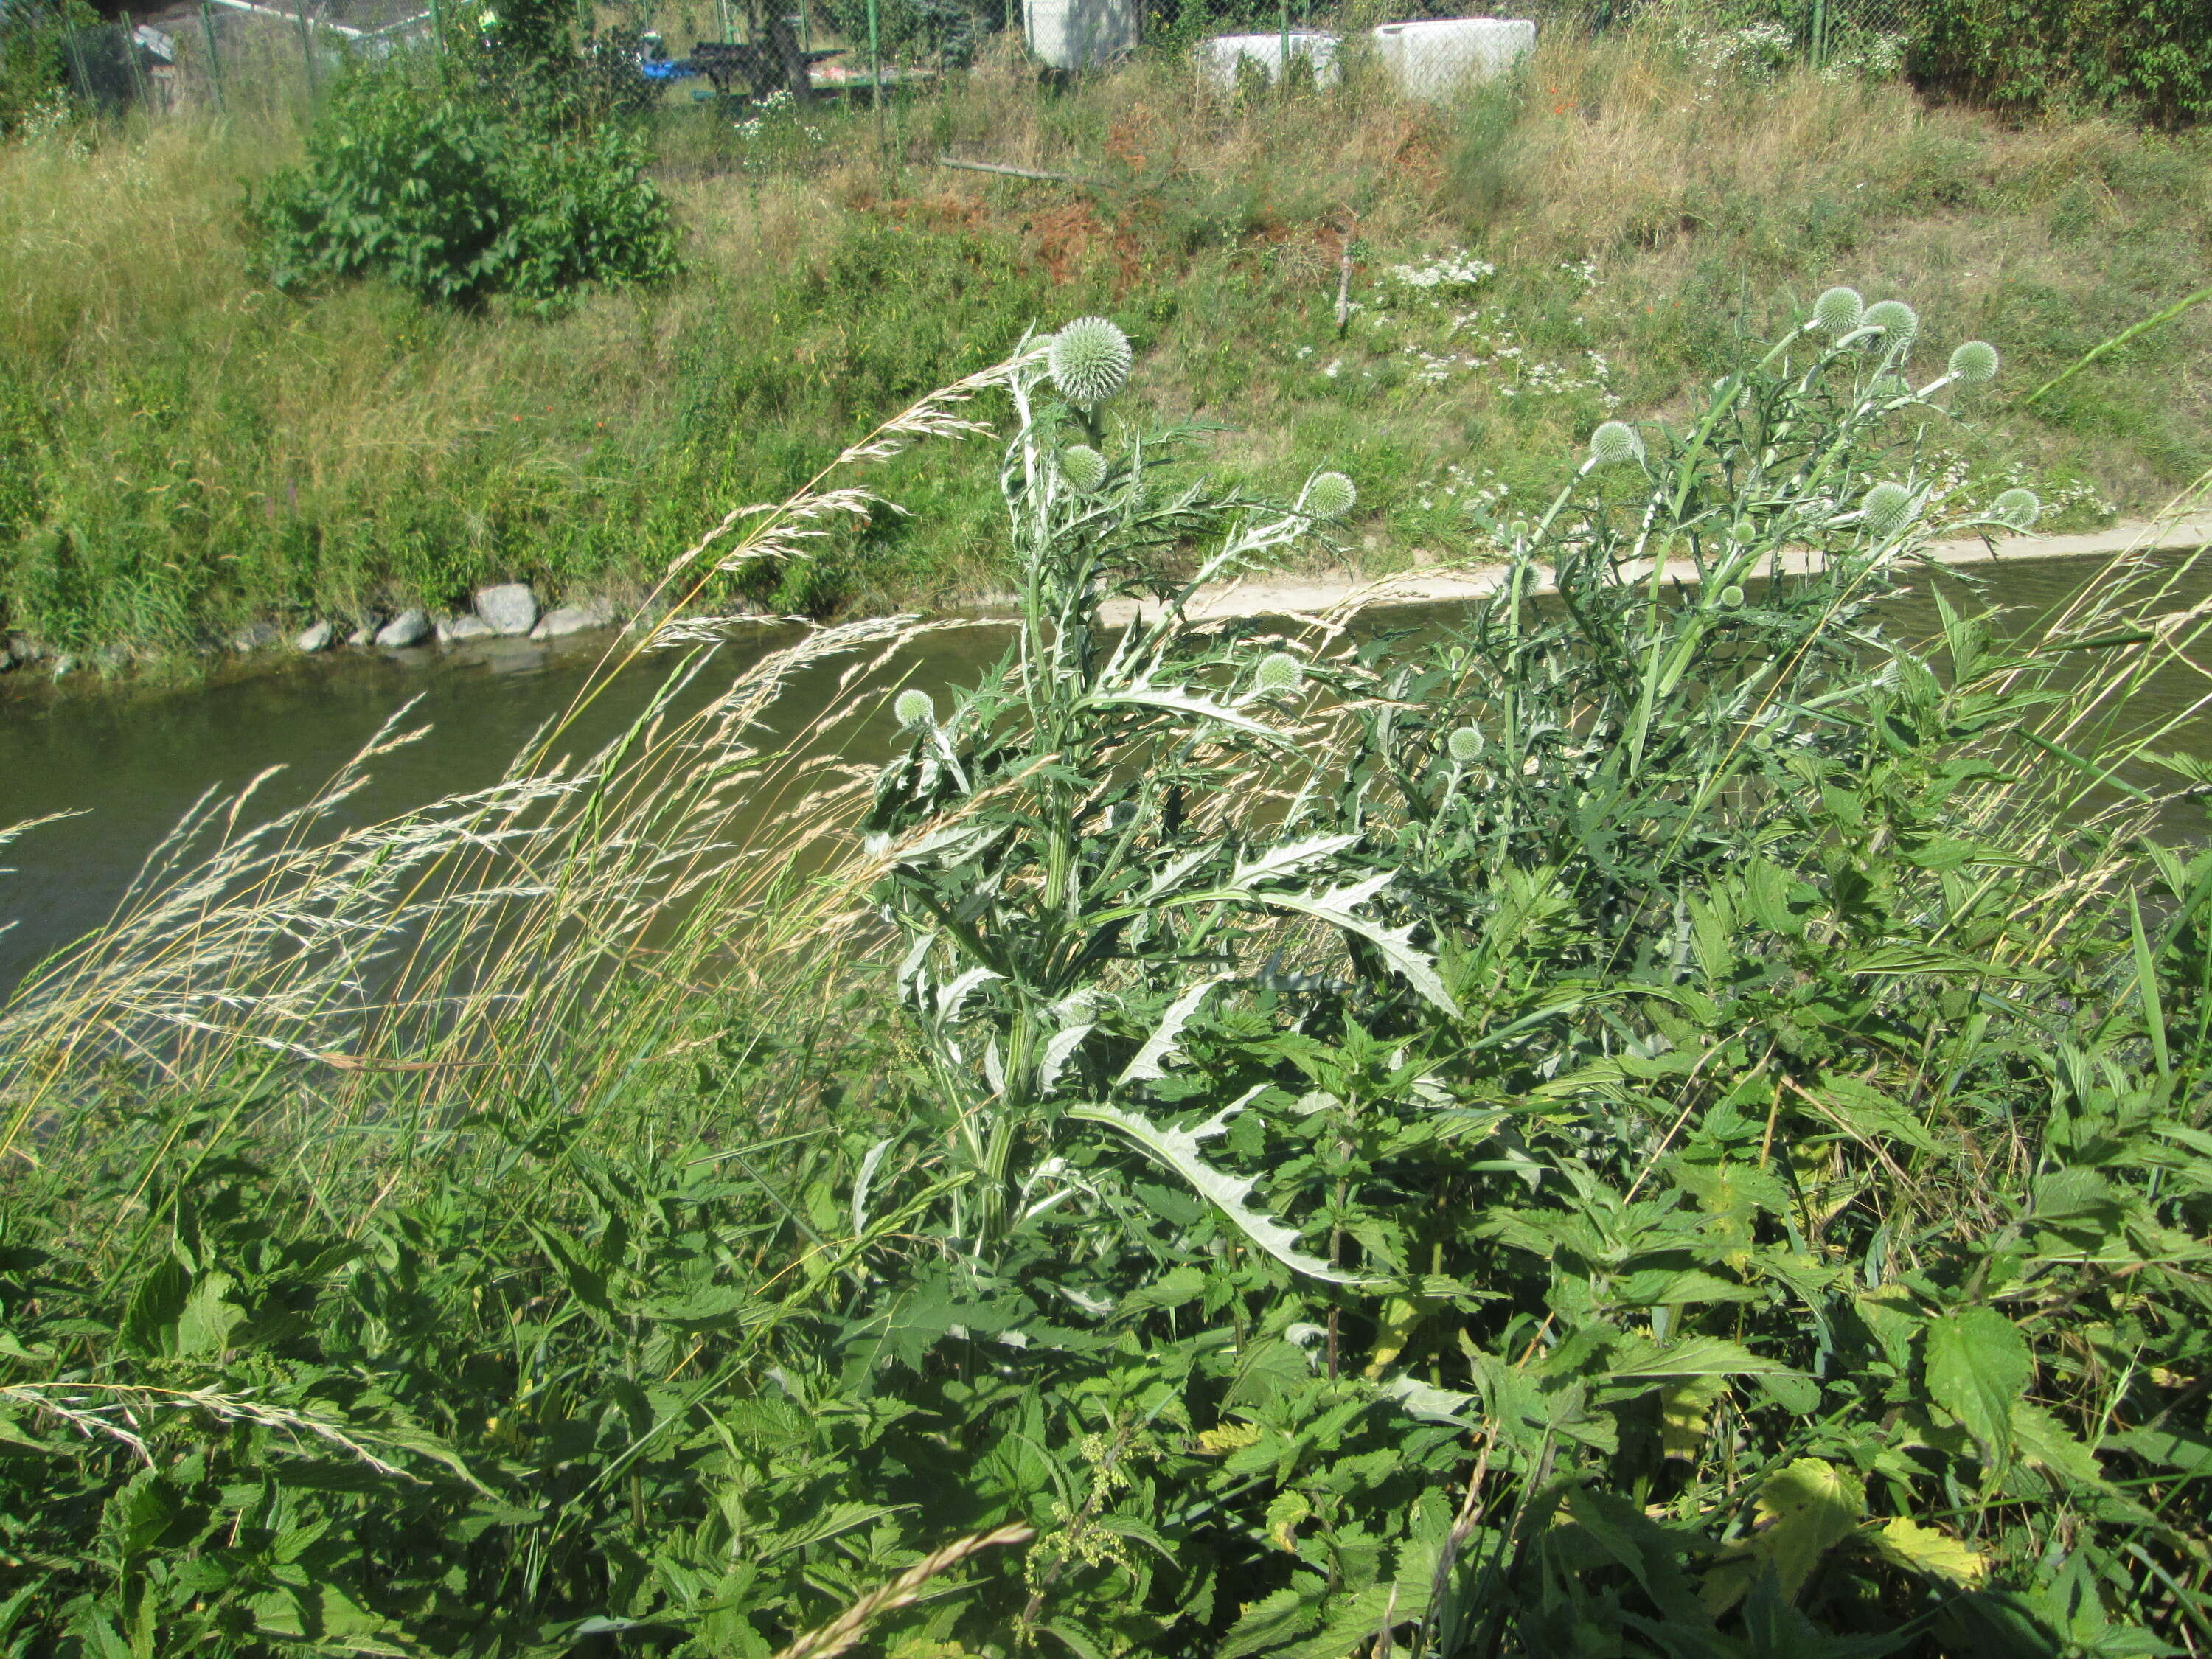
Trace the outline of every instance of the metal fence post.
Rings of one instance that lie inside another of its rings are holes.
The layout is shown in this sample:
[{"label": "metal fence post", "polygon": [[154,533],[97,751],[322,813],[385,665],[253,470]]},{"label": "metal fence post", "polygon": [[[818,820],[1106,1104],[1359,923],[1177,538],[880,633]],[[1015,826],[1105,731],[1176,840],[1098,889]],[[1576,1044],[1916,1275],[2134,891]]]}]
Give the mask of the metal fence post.
[{"label": "metal fence post", "polygon": [[884,93],[883,76],[879,50],[878,0],[866,0],[866,21],[872,82],[872,103],[875,111],[879,145],[882,141],[884,131],[883,103]]},{"label": "metal fence post", "polygon": [[218,41],[213,21],[210,0],[200,0],[199,11],[208,56],[210,80],[218,111],[227,111],[227,100],[222,82]]},{"label": "metal fence post", "polygon": [[1290,8],[1289,0],[1279,0],[1279,60],[1276,82],[1279,92],[1287,93],[1290,86],[1289,58]]},{"label": "metal fence post", "polygon": [[312,32],[306,9],[306,0],[295,0],[295,16],[298,25],[311,102],[319,96],[319,79],[314,59]]}]

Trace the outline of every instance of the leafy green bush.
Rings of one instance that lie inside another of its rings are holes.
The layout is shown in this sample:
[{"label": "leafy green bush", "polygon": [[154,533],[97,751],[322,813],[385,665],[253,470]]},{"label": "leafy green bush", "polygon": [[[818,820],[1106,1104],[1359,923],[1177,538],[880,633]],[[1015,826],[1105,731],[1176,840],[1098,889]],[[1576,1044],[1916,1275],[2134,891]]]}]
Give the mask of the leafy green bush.
[{"label": "leafy green bush", "polygon": [[[836,647],[888,651],[897,627],[855,623],[764,659],[663,747],[704,653],[601,756],[312,852],[299,817],[238,836],[167,899],[170,934],[131,917],[0,1019],[0,1558],[12,1575],[0,1632],[55,1651],[832,1654],[831,1620],[902,1659],[1044,1652],[1207,1659],[1500,1656],[2127,1655],[2170,1650],[2200,1617],[2212,1457],[2202,1425],[2212,1255],[2212,855],[2150,843],[2149,776],[2097,726],[2191,623],[2160,571],[2087,601],[2051,648],[2005,646],[1955,612],[1929,650],[1887,638],[1877,610],[1925,541],[1922,435],[1986,349],[1912,385],[1918,318],[1832,289],[1807,325],[1704,392],[1679,429],[1607,423],[1549,507],[1510,521],[1506,580],[1443,637],[1190,619],[1195,583],[1264,565],[1354,504],[1349,481],[1320,473],[1291,501],[1214,490],[1176,468],[1174,437],[1109,428],[1123,345],[1096,319],[926,400],[839,458],[865,463],[927,434],[974,434],[964,400],[1003,388],[1018,426],[1000,468],[1022,612],[1002,660],[968,687],[870,691],[890,763],[840,772],[750,747],[779,678]],[[741,880],[690,908],[755,779],[818,910],[800,926]],[[775,510],[735,512],[691,556],[762,561],[873,497],[809,486]],[[454,1025],[443,994],[359,1006],[373,951],[465,957],[449,987],[484,1023]],[[484,860],[432,924],[421,910],[441,847]],[[722,624],[678,617],[654,643],[709,643]],[[234,1072],[197,1065],[211,1030],[236,1042]]]},{"label": "leafy green bush", "polygon": [[500,295],[542,308],[556,305],[586,284],[619,284],[662,280],[677,270],[678,234],[665,201],[646,175],[647,150],[637,139],[609,125],[575,134],[550,131],[439,89],[402,67],[359,70],[341,86],[308,136],[305,165],[276,176],[250,204],[267,270],[280,286],[294,289],[326,279],[380,275],[425,299],[473,307]]},{"label": "leafy green bush", "polygon": [[1913,60],[1917,74],[1996,103],[2033,108],[2082,103],[2171,123],[2212,118],[2212,22],[2200,0],[1929,0]]}]

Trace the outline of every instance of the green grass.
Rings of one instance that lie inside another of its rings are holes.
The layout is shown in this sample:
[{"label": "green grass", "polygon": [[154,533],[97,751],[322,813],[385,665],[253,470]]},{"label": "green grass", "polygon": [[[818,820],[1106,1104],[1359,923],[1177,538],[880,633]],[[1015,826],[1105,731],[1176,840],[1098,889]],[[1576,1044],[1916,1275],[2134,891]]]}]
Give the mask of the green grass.
[{"label": "green grass", "polygon": [[[264,616],[291,623],[417,602],[451,606],[480,581],[522,577],[549,592],[636,592],[699,523],[744,500],[774,498],[878,410],[995,358],[1026,328],[1106,311],[1135,335],[1158,406],[1234,417],[1215,455],[1223,474],[1277,485],[1324,461],[1358,476],[1367,506],[1352,550],[1370,568],[1486,550],[1457,505],[1469,489],[1541,490],[1562,452],[1609,410],[1597,386],[1507,396],[1509,357],[1425,383],[1407,351],[1465,352],[1445,331],[1457,310],[1497,307],[1496,346],[1586,381],[1595,350],[1624,414],[1670,411],[1734,352],[1831,282],[1911,293],[1947,331],[2004,341],[2008,372],[1975,405],[1980,436],[1933,427],[1930,462],[1980,499],[2024,477],[2080,526],[2102,509],[2148,510],[2212,461],[2212,407],[2198,377],[2170,371],[2212,344],[2212,310],[2106,357],[2032,409],[2017,399],[2102,341],[2197,286],[2212,244],[2212,141],[2087,123],[2021,129],[1887,85],[1723,82],[1658,34],[1547,40],[1521,94],[1498,94],[1453,118],[1396,106],[1355,85],[1337,96],[1227,111],[1198,98],[1181,69],[1153,62],[1048,96],[1001,63],[878,125],[866,111],[771,118],[750,139],[707,107],[671,102],[653,128],[662,176],[688,228],[689,274],[667,289],[589,296],[564,319],[434,312],[373,285],[287,299],[255,278],[239,211],[243,189],[297,152],[290,106],[44,137],[0,149],[0,601],[7,626],[58,648],[183,655]],[[821,543],[807,562],[749,571],[739,599],[783,611],[945,604],[1002,589],[972,505],[989,459],[980,447],[891,474],[888,493],[916,512]],[[1358,300],[1381,301],[1386,267],[1463,246],[1497,269],[1461,306],[1335,338],[1336,227],[1358,214]],[[1095,191],[934,168],[944,149],[1098,179]]]}]

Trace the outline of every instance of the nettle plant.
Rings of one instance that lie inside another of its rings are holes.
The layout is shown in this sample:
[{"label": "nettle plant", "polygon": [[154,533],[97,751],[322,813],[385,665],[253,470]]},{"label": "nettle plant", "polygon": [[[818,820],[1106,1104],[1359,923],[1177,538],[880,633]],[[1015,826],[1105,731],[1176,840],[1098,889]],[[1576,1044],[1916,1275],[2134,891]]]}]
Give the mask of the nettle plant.
[{"label": "nettle plant", "polygon": [[[2081,661],[2010,653],[1948,609],[1937,659],[1886,637],[1877,611],[1925,546],[1924,434],[1948,397],[1996,374],[1996,351],[1971,341],[1916,386],[1917,315],[1837,288],[1675,431],[1607,422],[1548,509],[1507,526],[1497,588],[1439,638],[1358,623],[1194,622],[1194,592],[1277,557],[1356,505],[1352,481],[1322,472],[1286,503],[1173,483],[1174,438],[1109,437],[1102,414],[1129,363],[1117,331],[1088,319],[1006,372],[1018,425],[1000,470],[1023,602],[1009,654],[974,689],[898,696],[904,747],[879,780],[869,830],[912,1037],[905,1122],[857,1153],[852,1221],[899,1218],[842,1328],[845,1383],[945,1421],[941,1481],[974,1462],[1000,1505],[1041,1525],[1018,1625],[1079,1630],[1078,1652],[1762,1653],[1855,1632],[1881,1651],[2143,1650],[2129,1621],[2191,1557],[2189,1526],[2130,1495],[2100,1455],[2176,1460],[2160,1427],[2193,1374],[2203,1293],[2152,1264],[2201,1259],[2207,1170],[2187,1101],[2203,1056],[2158,1024],[2156,980],[2197,879],[2168,859],[2176,916],[2147,924],[2126,897],[2132,817],[2082,744]],[[1992,533],[2033,520],[2024,490],[1985,521]]]}]

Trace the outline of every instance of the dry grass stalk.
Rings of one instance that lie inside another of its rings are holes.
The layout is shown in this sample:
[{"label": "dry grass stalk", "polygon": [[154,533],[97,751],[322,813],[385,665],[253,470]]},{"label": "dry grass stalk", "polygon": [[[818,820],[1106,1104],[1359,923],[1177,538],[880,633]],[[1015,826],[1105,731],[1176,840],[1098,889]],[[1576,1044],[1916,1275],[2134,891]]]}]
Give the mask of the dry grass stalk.
[{"label": "dry grass stalk", "polygon": [[774,1659],[833,1659],[859,1642],[876,1617],[919,1601],[923,1586],[969,1557],[987,1548],[1024,1543],[1035,1535],[1033,1528],[1023,1523],[1012,1523],[987,1533],[962,1537],[927,1556],[898,1577],[856,1601],[835,1620],[806,1633],[774,1656]]}]

